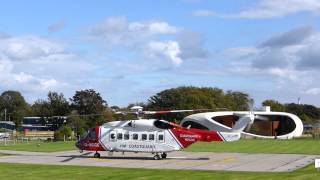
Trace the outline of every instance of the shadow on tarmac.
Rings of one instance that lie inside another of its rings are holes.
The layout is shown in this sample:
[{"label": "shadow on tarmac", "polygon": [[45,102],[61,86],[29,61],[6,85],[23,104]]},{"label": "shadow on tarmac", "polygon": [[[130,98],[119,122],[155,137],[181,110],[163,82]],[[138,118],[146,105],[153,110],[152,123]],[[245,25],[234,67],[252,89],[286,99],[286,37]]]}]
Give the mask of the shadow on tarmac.
[{"label": "shadow on tarmac", "polygon": [[[101,159],[120,160],[153,160],[154,162],[154,158],[152,157],[138,157],[120,156],[102,156],[99,158],[96,159]],[[66,157],[68,158],[59,162],[67,162],[72,160],[76,158],[82,158],[91,159],[95,157],[91,156],[86,156],[92,153],[91,152],[80,155],[68,155],[56,156],[59,157]],[[203,157],[201,158],[197,158],[179,157],[167,157],[166,160],[178,160],[176,159],[183,160],[209,160],[210,158]]]}]

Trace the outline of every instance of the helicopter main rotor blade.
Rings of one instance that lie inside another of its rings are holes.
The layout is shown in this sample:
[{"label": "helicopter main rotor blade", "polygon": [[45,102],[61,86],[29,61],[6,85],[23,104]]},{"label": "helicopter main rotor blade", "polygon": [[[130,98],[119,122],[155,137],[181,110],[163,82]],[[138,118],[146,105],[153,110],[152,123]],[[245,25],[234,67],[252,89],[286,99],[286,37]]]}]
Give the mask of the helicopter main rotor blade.
[{"label": "helicopter main rotor blade", "polygon": [[191,112],[204,111],[208,111],[213,109],[195,109],[193,110],[172,110],[156,111],[144,111],[141,113],[146,114],[161,114],[174,113],[187,112]]}]

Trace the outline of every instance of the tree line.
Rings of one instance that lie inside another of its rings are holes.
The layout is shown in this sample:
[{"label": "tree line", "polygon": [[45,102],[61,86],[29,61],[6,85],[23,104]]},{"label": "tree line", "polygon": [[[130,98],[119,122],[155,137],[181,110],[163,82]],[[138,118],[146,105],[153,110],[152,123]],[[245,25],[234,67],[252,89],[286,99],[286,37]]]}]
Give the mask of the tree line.
[{"label": "tree line", "polygon": [[[247,93],[236,91],[225,91],[219,88],[205,87],[182,86],[182,87],[173,88],[164,90],[152,96],[144,103],[136,103],[130,104],[126,107],[108,106],[107,101],[103,99],[99,92],[92,89],[88,89],[76,91],[73,97],[68,99],[61,93],[49,91],[46,99],[37,99],[33,104],[28,104],[20,92],[11,90],[3,92],[0,97],[0,120],[6,119],[15,122],[17,128],[20,128],[23,117],[28,116],[34,116],[43,117],[43,123],[51,123],[55,125],[55,131],[62,125],[72,128],[78,134],[82,134],[88,129],[114,119],[118,119],[122,120],[129,117],[116,117],[111,109],[122,110],[127,110],[134,105],[140,105],[146,110],[192,109],[211,109],[215,111],[226,110],[234,110],[243,111],[250,110],[253,101]],[[311,123],[320,118],[320,109],[312,105],[305,104],[301,105],[292,103],[288,104],[282,104],[275,100],[265,100],[261,105],[269,105],[273,111],[280,111],[289,112],[298,115],[304,122]],[[186,113],[181,113],[177,114],[169,114],[156,117],[178,122],[187,115]],[[53,122],[59,121],[61,116],[67,116],[69,120],[61,122]]]},{"label": "tree line", "polygon": [[[32,104],[28,104],[20,92],[11,90],[3,92],[0,97],[0,119],[13,121],[16,125],[16,129],[21,129],[21,125],[24,117],[29,116],[33,116],[42,117],[42,124],[52,124],[54,130],[56,130],[62,126],[72,127],[77,134],[83,134],[88,129],[97,125],[104,123],[105,119],[112,120],[112,114],[109,109],[106,101],[102,98],[100,94],[92,89],[87,89],[85,90],[76,91],[74,96],[68,100],[64,96],[62,93],[53,92],[49,92],[46,99],[38,99]],[[63,119],[67,115],[68,120]]]},{"label": "tree line", "polygon": [[281,111],[291,113],[297,115],[304,123],[308,124],[312,124],[317,123],[320,119],[320,108],[318,108],[315,106],[307,104],[299,104],[291,103],[283,104],[279,102],[276,100],[269,99],[262,102],[262,105],[265,106],[270,106],[272,111]]}]

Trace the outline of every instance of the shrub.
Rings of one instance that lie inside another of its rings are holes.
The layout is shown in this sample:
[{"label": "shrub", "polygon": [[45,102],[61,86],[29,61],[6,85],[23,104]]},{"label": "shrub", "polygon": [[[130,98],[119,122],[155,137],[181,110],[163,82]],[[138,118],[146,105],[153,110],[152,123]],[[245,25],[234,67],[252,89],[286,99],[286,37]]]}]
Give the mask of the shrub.
[{"label": "shrub", "polygon": [[67,139],[71,137],[72,133],[72,129],[68,126],[64,126],[60,127],[56,132],[55,130],[54,136],[55,140],[63,140],[65,136],[66,140]]}]

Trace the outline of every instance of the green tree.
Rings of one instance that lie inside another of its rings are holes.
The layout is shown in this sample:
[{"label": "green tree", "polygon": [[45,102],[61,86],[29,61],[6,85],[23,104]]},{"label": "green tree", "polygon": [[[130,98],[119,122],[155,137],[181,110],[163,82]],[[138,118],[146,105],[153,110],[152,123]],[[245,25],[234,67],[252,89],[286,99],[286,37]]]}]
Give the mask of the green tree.
[{"label": "green tree", "polygon": [[251,100],[248,94],[242,92],[234,91],[227,91],[226,98],[225,98],[229,103],[227,105],[230,110],[245,111],[250,110],[250,106]]},{"label": "green tree", "polygon": [[96,92],[92,89],[88,89],[86,90],[76,91],[75,95],[70,99],[72,108],[78,112],[78,113],[83,116],[81,117],[86,123],[88,128],[89,127],[93,127],[101,124],[106,121],[102,115],[107,107],[107,104],[105,100],[103,100],[100,94]]},{"label": "green tree", "polygon": [[82,136],[84,135],[86,131],[87,130],[84,130],[88,128],[84,119],[80,117],[76,110],[75,110],[73,111],[72,111],[68,118],[68,124],[74,131],[77,138],[79,137],[77,136]]},{"label": "green tree", "polygon": [[316,123],[316,122],[320,117],[320,112],[318,108],[312,105],[304,104],[299,104],[291,103],[285,105],[286,111],[287,112],[292,113],[300,117],[301,119],[302,120],[307,122],[308,123]]},{"label": "green tree", "polygon": [[47,96],[47,99],[45,100],[39,99],[33,104],[31,108],[34,116],[46,117],[59,116],[64,116],[70,113],[70,107],[69,103],[61,92],[59,95],[57,92],[52,92],[50,91]]},{"label": "green tree", "polygon": [[55,130],[64,124],[65,124],[65,119],[61,117],[56,117],[59,116],[65,116],[69,114],[70,108],[69,102],[66,99],[62,93],[52,92],[50,91],[47,96],[47,99],[43,100],[44,99],[39,99],[31,106],[32,114],[33,116],[37,116],[42,117],[43,121],[46,121],[52,124],[52,130]]},{"label": "green tree", "polygon": [[228,91],[226,94],[222,89],[216,88],[210,88],[206,87],[202,88],[195,87],[189,86],[191,87],[182,87],[174,88],[162,91],[153,96],[148,100],[149,102],[147,107],[150,108],[159,110],[164,109],[220,109],[222,108],[234,110],[249,110],[249,104],[250,98],[248,94],[242,92],[232,91]]},{"label": "green tree", "polygon": [[33,116],[46,117],[51,117],[52,115],[52,111],[50,105],[46,100],[39,99],[37,100],[33,103],[31,107],[32,113]]},{"label": "green tree", "polygon": [[313,123],[312,119],[307,115],[306,114],[302,114],[301,116],[300,114],[300,119],[304,122],[308,124]]},{"label": "green tree", "polygon": [[[228,91],[226,94],[222,89],[216,88],[205,87],[201,88],[191,86],[187,87],[186,86],[164,90],[149,98],[147,107],[148,109],[157,110],[180,109],[208,109],[219,110],[223,109],[238,110],[248,110],[250,98],[248,94],[240,92],[234,91]],[[165,115],[165,118],[171,119],[175,119],[179,120],[183,117],[187,115],[187,113],[182,113],[174,116],[172,115]]]},{"label": "green tree", "polygon": [[69,114],[70,110],[69,102],[66,99],[62,93],[58,94],[57,92],[51,92],[51,90],[48,94],[48,102],[50,106],[51,112],[52,110],[52,115],[57,116],[64,116],[68,114]]},{"label": "green tree", "polygon": [[157,110],[178,109],[196,109],[217,108],[221,104],[220,102],[223,98],[223,90],[216,88],[200,88],[189,86],[191,87],[181,87],[164,90],[149,98],[147,108]]},{"label": "green tree", "polygon": [[286,110],[284,109],[286,109],[284,105],[283,105],[279,102],[275,100],[269,99],[262,102],[263,107],[264,106],[270,106],[271,110],[273,111],[277,111],[282,112]]},{"label": "green tree", "polygon": [[21,93],[17,91],[13,91],[9,90],[2,93],[0,97],[0,111],[3,112],[6,110],[7,118],[14,122],[16,125],[17,129],[20,129],[21,127],[22,122],[23,118],[26,114],[28,112],[29,106],[26,102],[24,98],[21,94]]}]

